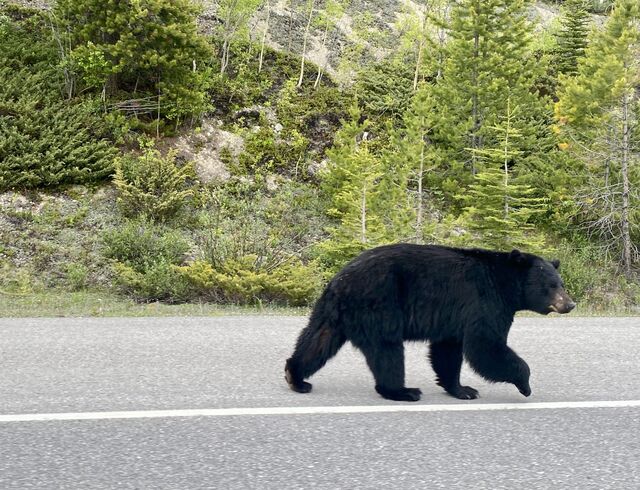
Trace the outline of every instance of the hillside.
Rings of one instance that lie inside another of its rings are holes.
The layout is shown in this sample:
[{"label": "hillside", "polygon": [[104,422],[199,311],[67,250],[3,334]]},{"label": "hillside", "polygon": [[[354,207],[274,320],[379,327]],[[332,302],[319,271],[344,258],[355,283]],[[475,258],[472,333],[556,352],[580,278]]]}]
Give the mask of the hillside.
[{"label": "hillside", "polygon": [[[0,92],[0,268],[0,296],[6,301],[73,292],[115,294],[138,302],[309,305],[326,279],[359,251],[379,244],[400,241],[507,249],[515,247],[561,260],[563,276],[572,295],[592,310],[635,312],[640,302],[638,206],[637,92],[640,80],[631,80],[627,94],[628,157],[623,162],[616,149],[624,142],[601,130],[622,125],[615,97],[596,92],[590,106],[604,109],[580,120],[582,101],[573,97],[601,72],[588,72],[597,55],[564,43],[564,9],[545,3],[494,3],[486,58],[470,64],[463,16],[446,2],[435,2],[429,21],[422,23],[420,4],[379,0],[338,5],[315,2],[310,23],[308,2],[253,4],[230,15],[224,4],[207,4],[197,20],[175,2],[172,21],[148,15],[127,19],[135,10],[114,11],[113,18],[133,28],[128,42],[139,44],[131,53],[87,35],[91,28],[73,35],[73,26],[94,21],[100,34],[100,20],[87,18],[83,2],[61,2],[52,26],[48,2],[0,2],[0,69],[6,81]],[[585,26],[571,32],[571,42],[620,47],[606,59],[638,63],[636,46],[602,41],[609,18],[584,11]],[[591,25],[600,33],[586,39]],[[470,79],[471,65],[482,76]]]}]

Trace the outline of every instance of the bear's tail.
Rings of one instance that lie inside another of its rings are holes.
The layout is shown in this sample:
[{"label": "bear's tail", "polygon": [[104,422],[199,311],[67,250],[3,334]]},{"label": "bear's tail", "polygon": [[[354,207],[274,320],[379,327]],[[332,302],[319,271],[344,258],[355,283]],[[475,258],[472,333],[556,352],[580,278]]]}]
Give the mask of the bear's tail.
[{"label": "bear's tail", "polygon": [[346,336],[336,329],[337,319],[335,311],[335,305],[328,297],[333,295],[326,289],[316,304],[308,324],[301,332],[298,338],[294,352],[286,362],[285,369],[285,378],[291,389],[296,392],[305,393],[311,390],[312,385],[304,381],[325,365],[327,361],[336,354],[346,341]]}]

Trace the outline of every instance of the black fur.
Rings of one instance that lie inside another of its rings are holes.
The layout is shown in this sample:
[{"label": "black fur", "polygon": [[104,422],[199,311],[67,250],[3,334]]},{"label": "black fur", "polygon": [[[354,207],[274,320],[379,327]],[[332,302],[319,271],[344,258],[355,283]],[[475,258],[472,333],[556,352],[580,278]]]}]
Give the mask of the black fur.
[{"label": "black fur", "polygon": [[420,389],[405,387],[404,356],[403,342],[409,340],[430,341],[430,359],[439,384],[452,396],[462,399],[476,399],[479,393],[471,387],[461,386],[459,378],[463,355],[475,371],[489,381],[513,383],[525,397],[530,394],[528,364],[507,346],[507,338],[516,310],[530,310],[545,314],[551,311],[566,313],[576,306],[565,292],[558,271],[559,261],[549,262],[537,256],[514,251],[507,253],[482,250],[406,244],[379,247],[365,252],[351,262],[332,279],[315,305],[308,324],[300,334],[293,354],[285,364],[286,379],[292,390],[305,393],[311,391],[311,384],[304,381],[321,368],[348,340],[363,353],[375,379],[375,390],[383,397],[394,400],[417,401],[420,397]]}]

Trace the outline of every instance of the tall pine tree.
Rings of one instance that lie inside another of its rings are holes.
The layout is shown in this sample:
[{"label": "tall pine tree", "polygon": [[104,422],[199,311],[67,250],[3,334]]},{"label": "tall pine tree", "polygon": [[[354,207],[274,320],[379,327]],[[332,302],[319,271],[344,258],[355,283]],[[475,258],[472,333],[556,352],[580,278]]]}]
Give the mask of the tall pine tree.
[{"label": "tall pine tree", "polygon": [[432,144],[434,122],[433,117],[435,104],[431,91],[432,87],[425,83],[420,83],[399,126],[389,130],[392,134],[390,148],[386,155],[386,172],[381,184],[384,188],[383,192],[391,209],[394,220],[391,226],[397,239],[410,240],[422,244],[425,240],[425,232],[429,225],[426,213],[434,208],[430,200],[434,193],[431,187],[434,183],[434,171],[441,166],[442,159],[441,152]]},{"label": "tall pine tree", "polygon": [[441,144],[450,150],[450,159],[463,163],[469,171],[462,179],[467,179],[483,169],[478,157],[478,149],[495,146],[495,135],[487,129],[494,126],[506,112],[508,99],[523,109],[514,124],[523,134],[520,144],[523,158],[539,148],[539,140],[545,129],[540,124],[547,115],[545,105],[532,88],[541,68],[531,50],[532,26],[526,15],[529,0],[460,0],[452,9],[449,33],[448,58],[442,78],[436,86],[437,102],[442,114],[440,133],[445,136]]},{"label": "tall pine tree", "polygon": [[635,244],[640,236],[637,190],[640,186],[637,168],[640,157],[640,142],[638,138],[640,110],[640,4],[635,0],[617,0],[603,29],[594,32],[584,58],[578,62],[578,76],[564,80],[556,108],[556,113],[566,146],[585,161],[589,172],[587,181],[575,198],[581,212],[577,215],[591,235],[598,237],[607,248],[618,255],[621,267],[626,277],[631,277],[634,259],[638,253]]},{"label": "tall pine tree", "polygon": [[386,239],[386,230],[380,214],[381,187],[380,180],[384,173],[380,159],[369,149],[367,121],[361,121],[361,113],[355,101],[349,112],[349,118],[336,135],[333,147],[327,152],[329,164],[323,176],[322,187],[330,202],[327,214],[335,220],[335,226],[328,228],[330,238],[319,245],[321,259],[329,272],[336,272],[349,260],[363,250],[383,243]]},{"label": "tall pine tree", "polygon": [[586,0],[567,0],[563,5],[562,14],[559,30],[556,35],[557,45],[554,55],[554,66],[558,74],[573,76],[577,73],[578,60],[584,55],[588,42],[588,36],[591,19],[587,9],[587,4]]},{"label": "tall pine tree", "polygon": [[514,174],[511,167],[512,163],[522,153],[518,148],[522,133],[513,125],[518,116],[519,108],[512,108],[508,99],[507,112],[498,125],[487,128],[494,136],[495,146],[476,150],[478,158],[483,162],[483,170],[477,174],[467,192],[460,196],[466,206],[462,217],[465,227],[478,234],[473,240],[484,246],[506,249],[514,247],[520,247],[540,252],[543,246],[542,237],[536,233],[531,218],[543,211],[544,199],[535,196],[535,189],[519,180]]}]

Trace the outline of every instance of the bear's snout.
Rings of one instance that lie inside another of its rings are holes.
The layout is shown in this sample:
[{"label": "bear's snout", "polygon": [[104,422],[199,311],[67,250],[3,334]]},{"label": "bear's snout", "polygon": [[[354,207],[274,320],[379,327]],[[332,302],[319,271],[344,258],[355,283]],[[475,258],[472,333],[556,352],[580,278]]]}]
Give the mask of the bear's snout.
[{"label": "bear's snout", "polygon": [[576,303],[565,293],[557,293],[552,304],[548,306],[550,310],[560,314],[565,314],[570,312],[576,307]]}]

